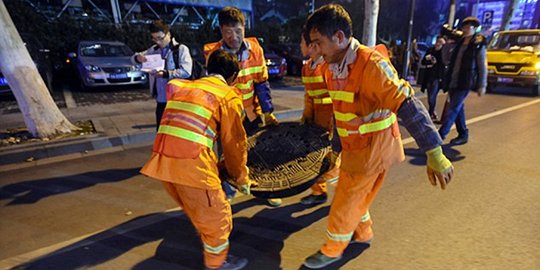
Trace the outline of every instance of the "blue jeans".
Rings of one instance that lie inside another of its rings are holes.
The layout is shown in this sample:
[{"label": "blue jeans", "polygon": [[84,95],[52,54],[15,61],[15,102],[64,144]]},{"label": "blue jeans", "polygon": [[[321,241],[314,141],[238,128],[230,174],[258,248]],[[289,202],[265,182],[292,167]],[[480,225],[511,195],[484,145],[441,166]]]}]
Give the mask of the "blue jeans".
[{"label": "blue jeans", "polygon": [[450,90],[449,93],[450,102],[449,102],[446,115],[444,119],[442,119],[442,124],[439,129],[439,133],[442,139],[445,139],[454,123],[456,124],[456,128],[458,133],[460,137],[468,138],[468,130],[466,126],[465,117],[464,106],[464,102],[469,92],[468,90]]},{"label": "blue jeans", "polygon": [[435,115],[436,102],[438,93],[439,93],[439,81],[440,80],[436,79],[428,83],[427,91],[428,93],[428,103],[429,109],[428,109],[430,117]]}]

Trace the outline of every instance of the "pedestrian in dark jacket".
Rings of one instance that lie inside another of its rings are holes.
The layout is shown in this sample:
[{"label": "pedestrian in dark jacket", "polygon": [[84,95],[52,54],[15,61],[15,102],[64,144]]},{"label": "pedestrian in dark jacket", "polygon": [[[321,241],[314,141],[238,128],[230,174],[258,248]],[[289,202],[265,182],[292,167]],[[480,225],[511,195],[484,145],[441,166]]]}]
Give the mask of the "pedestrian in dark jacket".
[{"label": "pedestrian in dark jacket", "polygon": [[455,122],[458,136],[450,141],[451,144],[460,145],[468,142],[469,133],[466,126],[464,108],[464,102],[470,90],[476,90],[479,97],[485,94],[487,81],[486,41],[482,35],[476,34],[476,30],[480,24],[479,20],[474,17],[468,17],[463,20],[462,26],[463,36],[457,43],[453,52],[445,79],[445,89],[449,94],[450,101],[447,114],[438,132],[444,140]]},{"label": "pedestrian in dark jacket", "polygon": [[437,40],[434,46],[428,49],[421,62],[425,66],[423,82],[422,83],[422,90],[427,89],[429,110],[428,110],[431,118],[434,122],[438,120],[437,115],[435,111],[437,96],[439,92],[440,87],[442,86],[441,82],[444,76],[445,68],[442,56],[442,48],[446,41],[442,36],[437,38]]}]

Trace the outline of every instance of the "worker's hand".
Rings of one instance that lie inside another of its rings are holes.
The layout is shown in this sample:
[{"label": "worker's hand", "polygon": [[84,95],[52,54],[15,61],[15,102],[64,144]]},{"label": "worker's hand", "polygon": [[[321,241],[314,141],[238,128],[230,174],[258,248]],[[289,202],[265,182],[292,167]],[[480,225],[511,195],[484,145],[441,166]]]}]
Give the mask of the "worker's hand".
[{"label": "worker's hand", "polygon": [[278,124],[278,120],[277,119],[274,115],[273,113],[263,113],[265,114],[261,115],[261,122],[260,127],[264,127],[268,125],[276,125]]},{"label": "worker's hand", "polygon": [[477,89],[477,94],[478,96],[482,96],[485,95],[486,91],[486,87],[481,87]]},{"label": "worker's hand", "polygon": [[241,185],[238,186],[238,191],[245,195],[250,195],[251,193],[251,187],[257,186],[257,183],[251,180],[249,180],[248,183]]},{"label": "worker's hand", "polygon": [[446,157],[443,153],[441,146],[437,146],[437,147],[427,151],[426,153],[427,157],[427,172],[429,180],[433,186],[436,186],[438,181],[443,191],[447,185],[451,180],[453,176],[453,171],[454,169],[452,164]]},{"label": "worker's hand", "polygon": [[136,57],[137,62],[142,63],[143,63],[147,61],[146,57],[142,54],[137,54]]},{"label": "worker's hand", "polygon": [[301,125],[306,124],[312,123],[313,120],[312,119],[308,117],[302,116],[300,120],[300,123]]}]

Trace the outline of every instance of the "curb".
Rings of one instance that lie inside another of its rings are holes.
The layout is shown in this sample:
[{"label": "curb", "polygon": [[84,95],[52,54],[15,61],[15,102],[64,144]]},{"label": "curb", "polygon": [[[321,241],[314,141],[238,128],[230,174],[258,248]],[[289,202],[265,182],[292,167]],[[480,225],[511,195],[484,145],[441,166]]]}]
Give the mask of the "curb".
[{"label": "curb", "polygon": [[[36,144],[32,144],[17,146],[5,151],[0,151],[0,171],[3,171],[27,167],[86,156],[91,152],[97,154],[93,152],[107,152],[125,150],[127,145],[135,145],[139,146],[148,145],[152,143],[155,137],[155,131],[149,132],[139,132],[109,136],[92,134],[87,136],[55,142],[41,142]],[[281,121],[286,120],[290,121],[299,119],[302,115],[303,109],[292,109],[276,112],[275,114],[276,118]],[[93,121],[96,131],[102,134],[105,132],[99,121]]]}]

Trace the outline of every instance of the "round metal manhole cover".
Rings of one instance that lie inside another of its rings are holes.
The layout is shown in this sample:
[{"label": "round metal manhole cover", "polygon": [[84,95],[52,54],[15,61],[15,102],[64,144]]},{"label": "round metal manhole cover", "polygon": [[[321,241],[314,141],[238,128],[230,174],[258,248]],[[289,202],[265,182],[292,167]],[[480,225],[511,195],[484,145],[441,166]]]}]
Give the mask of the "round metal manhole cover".
[{"label": "round metal manhole cover", "polygon": [[[251,191],[254,196],[265,198],[281,198],[295,195],[309,188],[318,177],[328,170],[330,164],[327,156],[331,149],[327,131],[321,127],[306,124],[302,125],[296,122],[291,122],[265,128],[248,137],[248,161],[249,177],[259,185],[251,187]],[[224,175],[226,181],[234,185],[233,180]]]}]

